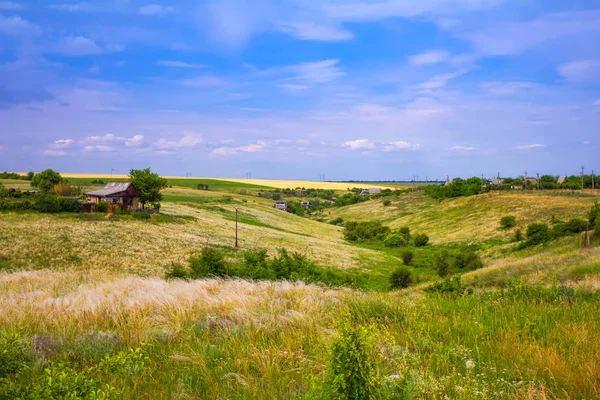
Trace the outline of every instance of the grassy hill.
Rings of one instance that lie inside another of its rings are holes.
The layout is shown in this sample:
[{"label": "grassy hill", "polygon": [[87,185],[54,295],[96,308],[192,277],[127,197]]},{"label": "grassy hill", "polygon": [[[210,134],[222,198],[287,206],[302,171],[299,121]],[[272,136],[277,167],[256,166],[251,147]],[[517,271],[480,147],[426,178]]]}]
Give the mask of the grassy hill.
[{"label": "grassy hill", "polygon": [[[110,398],[235,398],[275,399],[331,398],[332,353],[351,337],[375,367],[368,371],[381,398],[452,399],[519,399],[600,398],[600,246],[580,250],[578,234],[520,250],[512,240],[514,230],[530,223],[585,216],[595,198],[513,193],[499,193],[439,201],[415,193],[393,196],[386,207],[381,199],[324,211],[322,218],[352,220],[380,220],[390,227],[410,226],[412,233],[428,233],[433,244],[415,249],[415,261],[408,267],[417,281],[407,290],[388,291],[388,277],[401,263],[403,249],[390,249],[377,244],[347,242],[340,227],[274,210],[272,201],[254,196],[252,188],[216,186],[210,192],[181,184],[165,190],[162,215],[143,221],[126,214],[110,220],[99,214],[41,214],[33,212],[0,212],[0,398],[15,398],[19,393],[64,393],[66,386],[82,398],[90,398],[92,388]],[[265,249],[273,256],[279,247],[303,254],[323,268],[368,276],[362,289],[283,281],[252,281],[235,279],[165,280],[163,275],[173,263],[182,263],[208,245],[221,249],[229,262],[243,262],[245,250]],[[423,290],[438,278],[430,265],[439,251],[473,247],[485,262],[484,268],[462,274],[462,291],[435,295]],[[499,218],[507,214],[515,215],[518,226],[509,230],[500,229]],[[234,248],[236,209],[238,213],[239,249]]]}]

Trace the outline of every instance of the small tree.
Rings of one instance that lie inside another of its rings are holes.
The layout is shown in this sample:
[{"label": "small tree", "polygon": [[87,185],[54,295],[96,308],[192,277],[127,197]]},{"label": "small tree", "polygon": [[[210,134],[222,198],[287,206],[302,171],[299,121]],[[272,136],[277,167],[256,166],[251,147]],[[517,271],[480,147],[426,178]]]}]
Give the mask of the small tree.
[{"label": "small tree", "polygon": [[384,245],[387,247],[394,248],[405,246],[407,244],[406,240],[403,235],[396,233],[394,233],[387,236],[384,241]]},{"label": "small tree", "polygon": [[412,261],[414,257],[414,253],[412,251],[408,250],[407,250],[402,253],[402,257],[404,265],[409,265]]},{"label": "small tree", "polygon": [[537,245],[548,241],[552,239],[552,234],[547,224],[533,223],[528,226],[527,231],[527,236],[526,245]]},{"label": "small tree", "polygon": [[516,226],[516,220],[514,216],[510,215],[505,215],[507,216],[503,216],[500,221],[501,226],[506,229]]},{"label": "small tree", "polygon": [[140,193],[140,203],[142,204],[142,208],[145,208],[146,203],[160,203],[162,197],[161,190],[167,187],[167,179],[161,177],[157,174],[150,171],[150,167],[139,171],[131,168],[129,176],[130,180]]},{"label": "small tree", "polygon": [[429,237],[425,234],[418,234],[416,235],[415,235],[413,240],[416,247],[421,247],[426,246],[429,240]]},{"label": "small tree", "polygon": [[211,276],[225,276],[227,271],[227,266],[222,253],[218,249],[210,247],[204,247],[201,251],[200,255],[192,257],[188,260],[190,267],[190,277],[196,279]]},{"label": "small tree", "polygon": [[445,277],[448,275],[449,271],[449,253],[445,250],[441,251],[436,257],[435,261],[435,265],[437,273],[440,277]]},{"label": "small tree", "polygon": [[390,278],[390,284],[393,289],[401,289],[409,287],[412,281],[411,273],[409,269],[405,267],[398,267],[392,274]]},{"label": "small tree", "polygon": [[47,169],[34,175],[30,183],[33,188],[35,188],[44,193],[50,192],[55,186],[63,181],[63,179],[60,174],[55,171],[51,169]]},{"label": "small tree", "polygon": [[28,172],[25,179],[29,181],[31,181],[33,179],[34,175],[35,175],[33,171],[29,171],[31,172]]}]

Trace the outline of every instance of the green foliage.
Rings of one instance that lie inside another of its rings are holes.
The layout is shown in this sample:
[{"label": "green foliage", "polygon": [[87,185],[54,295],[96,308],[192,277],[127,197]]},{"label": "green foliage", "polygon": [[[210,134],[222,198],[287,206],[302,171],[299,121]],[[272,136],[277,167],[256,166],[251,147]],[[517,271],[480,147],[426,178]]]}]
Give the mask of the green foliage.
[{"label": "green foliage", "polygon": [[556,224],[553,229],[553,233],[555,237],[559,237],[574,234],[580,233],[584,231],[588,228],[588,222],[584,220],[578,218],[574,218],[566,222],[560,222]]},{"label": "green foliage", "polygon": [[596,200],[594,204],[591,208],[588,214],[588,218],[590,226],[600,226],[600,203]]},{"label": "green foliage", "polygon": [[328,398],[335,399],[362,400],[375,399],[380,381],[376,365],[376,354],[373,329],[369,327],[355,326],[350,320],[345,320],[339,323],[337,336],[334,340],[331,347],[329,364],[327,370],[327,386],[326,391],[330,392]]},{"label": "green foliage", "polygon": [[480,257],[471,249],[464,249],[457,254],[455,258],[455,267],[461,270],[466,270],[471,271],[479,269],[484,266],[482,261]]},{"label": "green foliage", "polygon": [[523,239],[523,234],[521,229],[517,229],[515,232],[514,236],[514,240],[518,242],[522,241]]},{"label": "green foliage", "polygon": [[34,175],[30,183],[31,186],[35,188],[44,193],[50,192],[55,186],[63,181],[63,179],[60,174],[51,169],[47,169]]},{"label": "green foliage", "polygon": [[162,197],[161,190],[167,187],[167,179],[161,177],[157,174],[150,171],[150,167],[139,171],[131,168],[129,176],[130,180],[141,194],[139,200],[142,205],[142,208],[145,208],[146,203],[160,203]]},{"label": "green foliage", "polygon": [[383,202],[383,206],[387,206],[386,207],[391,205],[391,200],[387,199],[386,198]]},{"label": "green foliage", "polygon": [[21,336],[16,332],[12,332],[5,329],[0,331],[0,384],[2,379],[19,373],[27,364],[31,360],[28,352],[30,347],[29,343],[21,338]]},{"label": "green foliage", "polygon": [[426,246],[429,240],[429,237],[425,234],[418,234],[414,236],[413,241],[414,245],[417,247],[422,247]]},{"label": "green foliage", "polygon": [[441,277],[445,277],[449,274],[450,260],[450,256],[447,250],[444,249],[436,255],[435,260],[435,267],[437,274]]},{"label": "green foliage", "polygon": [[392,233],[387,236],[383,242],[386,247],[394,248],[406,246],[407,242],[404,236],[398,233]]},{"label": "green foliage", "polygon": [[438,281],[429,286],[424,289],[424,292],[431,294],[444,295],[448,295],[452,297],[456,296],[460,296],[464,294],[471,294],[473,293],[472,289],[467,290],[465,287],[463,287],[460,281],[460,277],[448,277],[441,281]]},{"label": "green foliage", "polygon": [[390,285],[392,289],[401,289],[409,287],[412,282],[411,272],[408,268],[404,267],[398,267],[392,274],[390,277]]},{"label": "green foliage", "polygon": [[273,279],[274,275],[270,269],[268,263],[268,257],[267,250],[262,249],[260,250],[251,250],[245,251],[243,255],[244,259],[243,265],[243,276],[253,279]]},{"label": "green foliage", "polygon": [[149,359],[145,351],[146,345],[111,355],[107,355],[96,365],[81,368],[77,368],[64,362],[49,362],[43,373],[15,383],[9,382],[0,388],[0,398],[29,400],[48,399],[111,399],[122,398],[121,392],[116,388],[106,383],[107,378],[118,377],[128,377],[143,374],[147,369],[147,363]]},{"label": "green foliage", "polygon": [[131,217],[136,220],[149,220],[151,219],[151,215],[145,212],[137,212],[135,211],[131,213]]},{"label": "green foliage", "polygon": [[530,285],[526,284],[523,278],[519,280],[509,280],[505,289],[501,289],[500,296],[503,298],[507,298],[513,300],[523,300],[541,302],[555,302],[564,301],[573,302],[576,296],[576,292],[574,288],[566,286],[562,284],[558,284],[557,280],[555,279],[550,287],[545,287],[540,284],[536,285]]},{"label": "green foliage", "polygon": [[537,223],[533,223],[528,226],[526,233],[527,237],[525,242],[522,245],[527,246],[537,245],[546,242],[550,241],[552,238],[552,234],[547,224]]},{"label": "green foliage", "polygon": [[407,243],[408,242],[411,240],[410,228],[406,226],[399,228],[398,232],[403,235]]},{"label": "green foliage", "polygon": [[103,201],[100,202],[93,205],[93,211],[96,212],[104,213],[108,212],[109,206],[109,205],[107,202]]},{"label": "green foliage", "polygon": [[202,278],[212,276],[218,276],[220,277],[225,276],[227,269],[223,253],[217,249],[212,247],[206,247],[201,250],[200,255],[191,257],[188,261],[190,266],[190,277],[194,279]]},{"label": "green foliage", "polygon": [[500,221],[501,226],[506,229],[516,226],[516,219],[514,216],[510,215],[505,215],[507,216],[503,216]]},{"label": "green foliage", "polygon": [[177,279],[187,279],[188,277],[188,273],[187,269],[184,265],[176,263],[173,263],[170,268],[168,268],[166,273],[165,274],[165,278],[166,280]]},{"label": "green foliage", "polygon": [[414,253],[410,250],[405,250],[402,254],[402,258],[404,265],[410,265],[414,257]]},{"label": "green foliage", "polygon": [[349,221],[344,224],[344,238],[349,241],[366,240],[380,240],[386,237],[386,235],[390,232],[390,228],[385,226],[379,221],[367,221],[363,222]]},{"label": "green foliage", "polygon": [[339,217],[336,218],[330,221],[330,224],[338,226],[342,226],[344,222],[343,218]]},{"label": "green foliage", "polygon": [[477,177],[473,177],[466,180],[459,178],[455,178],[450,184],[432,185],[425,186],[425,193],[429,196],[436,199],[460,197],[461,196],[469,196],[481,193],[485,190],[485,181]]}]

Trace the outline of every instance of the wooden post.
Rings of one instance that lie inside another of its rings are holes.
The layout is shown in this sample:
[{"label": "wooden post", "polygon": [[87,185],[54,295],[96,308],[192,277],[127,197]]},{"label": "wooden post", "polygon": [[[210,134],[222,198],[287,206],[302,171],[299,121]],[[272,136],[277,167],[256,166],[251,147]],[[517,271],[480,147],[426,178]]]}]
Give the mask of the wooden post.
[{"label": "wooden post", "polygon": [[235,247],[238,248],[238,210],[236,207],[236,218],[235,235]]}]

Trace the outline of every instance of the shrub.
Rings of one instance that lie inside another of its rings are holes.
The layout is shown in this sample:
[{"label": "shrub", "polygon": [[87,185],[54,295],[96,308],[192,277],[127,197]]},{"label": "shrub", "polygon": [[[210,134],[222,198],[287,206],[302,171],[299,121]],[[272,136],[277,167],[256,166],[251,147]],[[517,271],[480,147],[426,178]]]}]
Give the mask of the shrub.
[{"label": "shrub", "polygon": [[371,221],[361,222],[349,221],[345,223],[344,232],[344,238],[349,241],[366,240],[374,239],[379,240],[383,239],[390,231],[389,227],[384,226],[380,221]]},{"label": "shrub", "polygon": [[49,195],[43,195],[38,197],[36,203],[36,209],[43,213],[57,213],[61,211],[61,206],[58,200],[58,197]]},{"label": "shrub", "polygon": [[245,251],[243,255],[244,259],[241,270],[239,272],[239,276],[255,279],[270,279],[274,278],[272,271],[269,270],[267,250],[263,249],[258,250],[251,250]]},{"label": "shrub", "polygon": [[412,251],[408,250],[407,250],[402,253],[402,257],[404,265],[409,265],[412,261],[414,257],[414,253]]},{"label": "shrub", "polygon": [[472,295],[473,291],[470,287],[468,290],[462,286],[459,276],[453,278],[447,278],[442,281],[436,282],[424,289],[424,292],[431,294],[435,294],[455,296],[459,296],[465,294],[465,292]]},{"label": "shrub", "polygon": [[422,247],[426,246],[429,240],[429,237],[425,234],[418,234],[414,236],[413,241],[415,246],[418,247]]},{"label": "shrub", "polygon": [[400,234],[395,233],[387,236],[384,241],[384,245],[387,247],[394,248],[405,246],[407,243],[405,237]]},{"label": "shrub", "polygon": [[406,226],[399,228],[398,232],[404,236],[407,242],[408,242],[411,240],[411,236],[409,227]]},{"label": "shrub", "polygon": [[441,252],[436,255],[435,262],[435,268],[437,273],[440,277],[444,277],[448,275],[449,271],[449,254],[446,250],[442,250]]},{"label": "shrub", "polygon": [[409,269],[405,267],[398,267],[392,274],[390,278],[390,284],[392,289],[401,289],[409,287],[412,281],[411,273]]},{"label": "shrub", "polygon": [[506,229],[516,226],[516,220],[514,216],[510,215],[505,215],[507,216],[503,216],[500,221],[501,226]]},{"label": "shrub", "polygon": [[138,220],[149,220],[151,219],[151,215],[147,213],[143,212],[135,211],[131,213],[132,218]]},{"label": "shrub", "polygon": [[30,360],[30,357],[28,351],[28,343],[22,339],[18,333],[3,329],[0,332],[0,384],[2,379],[18,373],[23,369]]},{"label": "shrub", "polygon": [[325,398],[338,398],[362,400],[375,399],[377,394],[376,390],[379,385],[379,378],[376,366],[376,353],[372,327],[356,326],[348,320],[345,320],[338,325],[338,335],[332,343],[329,364],[327,370],[327,384],[326,391],[332,392]]},{"label": "shrub", "polygon": [[588,229],[588,222],[584,220],[578,218],[574,218],[569,221],[565,223],[561,223],[557,224],[554,228],[554,232],[556,236],[560,236],[580,233]]},{"label": "shrub", "polygon": [[388,199],[387,199],[383,201],[383,206],[387,206],[386,207],[391,205],[391,201]]},{"label": "shrub", "polygon": [[589,213],[588,214],[588,218],[590,226],[600,226],[600,203],[596,200]]},{"label": "shrub", "polygon": [[526,234],[527,234],[527,238],[525,242],[525,246],[537,245],[548,241],[552,239],[552,235],[550,230],[547,224],[533,223],[528,226]]},{"label": "shrub", "polygon": [[221,277],[226,275],[226,265],[223,254],[215,248],[211,247],[204,247],[198,256],[192,257],[188,260],[190,265],[191,272],[190,273],[190,277],[196,279],[211,276],[217,276]]},{"label": "shrub", "polygon": [[165,279],[169,280],[172,279],[187,279],[188,277],[188,273],[186,267],[180,264],[174,263],[170,267],[165,274]]},{"label": "shrub", "polygon": [[109,205],[107,202],[103,201],[100,202],[93,205],[93,211],[95,212],[99,212],[104,213],[108,212],[109,206]]},{"label": "shrub", "polygon": [[83,206],[81,202],[76,199],[71,198],[67,197],[58,197],[57,201],[60,207],[60,211],[65,212],[81,212],[83,208]]},{"label": "shrub", "polygon": [[330,224],[339,226],[343,225],[344,221],[343,218],[339,217],[336,218],[330,221]]},{"label": "shrub", "polygon": [[458,253],[455,259],[455,266],[460,269],[466,269],[472,271],[483,267],[483,263],[479,256],[471,249],[467,249]]},{"label": "shrub", "polygon": [[521,229],[517,229],[515,232],[514,239],[515,237],[515,241],[519,242],[523,240],[523,236],[522,231]]}]

